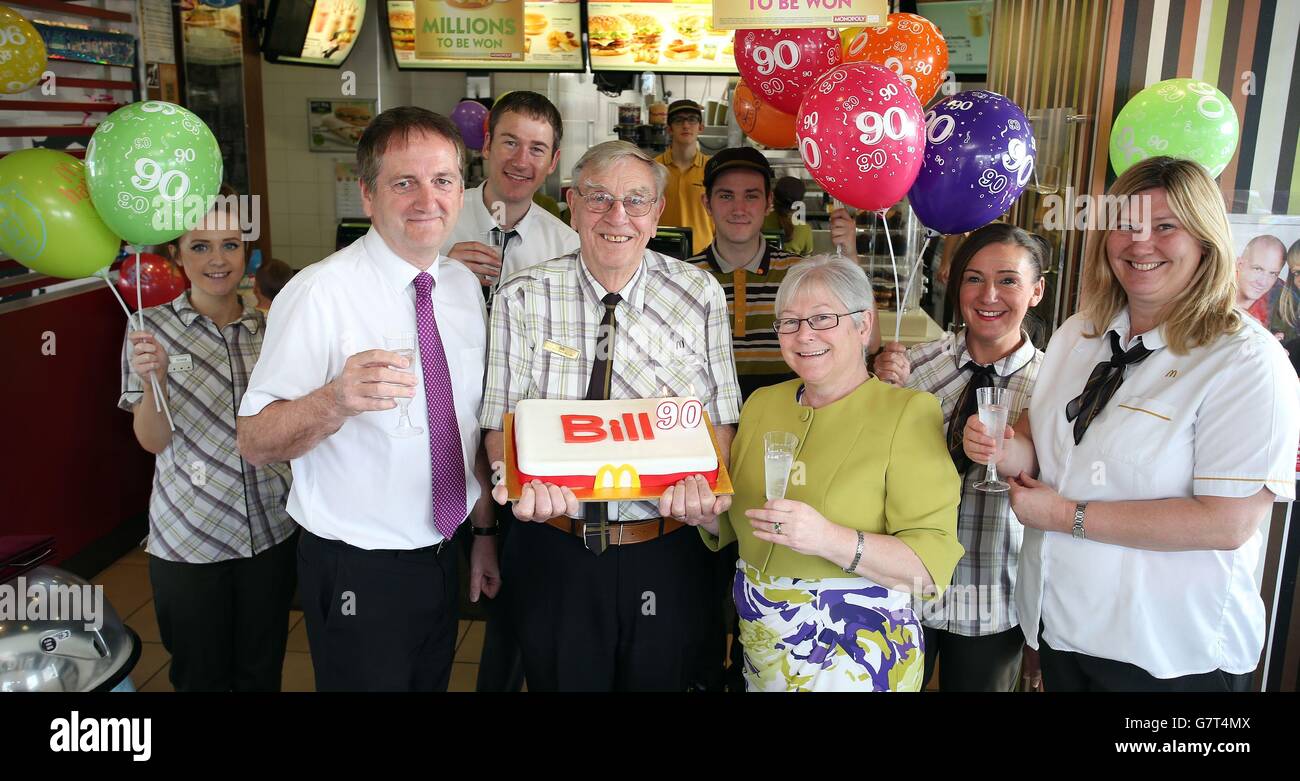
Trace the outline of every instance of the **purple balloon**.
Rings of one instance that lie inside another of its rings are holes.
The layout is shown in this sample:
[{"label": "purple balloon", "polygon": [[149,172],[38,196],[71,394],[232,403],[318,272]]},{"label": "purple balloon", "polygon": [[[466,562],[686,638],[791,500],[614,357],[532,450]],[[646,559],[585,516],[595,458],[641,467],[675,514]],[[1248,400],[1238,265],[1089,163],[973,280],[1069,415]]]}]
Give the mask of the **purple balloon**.
[{"label": "purple balloon", "polygon": [[1036,143],[1030,122],[1018,105],[996,93],[978,90],[959,93],[938,104],[926,114],[927,134],[923,166],[908,195],[910,205],[924,225],[943,234],[963,233],[986,225],[1006,213],[1032,179],[1036,152]]},{"label": "purple balloon", "polygon": [[450,118],[459,130],[467,147],[474,150],[481,150],[485,139],[485,121],[489,113],[488,109],[478,102],[471,100],[462,100],[450,114]]}]

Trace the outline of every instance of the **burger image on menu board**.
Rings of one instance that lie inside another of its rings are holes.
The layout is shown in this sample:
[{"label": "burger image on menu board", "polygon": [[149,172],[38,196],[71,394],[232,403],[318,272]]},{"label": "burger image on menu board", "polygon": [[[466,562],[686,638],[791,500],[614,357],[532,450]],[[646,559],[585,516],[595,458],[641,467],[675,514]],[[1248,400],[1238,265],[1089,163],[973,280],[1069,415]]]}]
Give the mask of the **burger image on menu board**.
[{"label": "burger image on menu board", "polygon": [[524,16],[524,22],[525,34],[529,36],[538,35],[545,31],[548,25],[548,18],[543,14],[535,12],[527,12]]},{"label": "burger image on menu board", "polygon": [[620,56],[628,53],[633,33],[632,27],[620,17],[607,15],[597,15],[590,18],[588,24],[588,37],[592,56]]},{"label": "burger image on menu board", "polygon": [[703,37],[704,32],[711,23],[711,18],[696,14],[687,14],[679,17],[674,25],[677,32],[685,39],[691,41],[696,41]]},{"label": "burger image on menu board", "polygon": [[663,26],[656,18],[648,14],[636,13],[623,14],[623,18],[633,26],[634,32],[634,42],[639,45],[657,47],[660,41],[660,37],[663,31]]},{"label": "burger image on menu board", "polygon": [[493,0],[446,0],[447,4],[453,7],[465,9],[480,9],[488,6],[492,4]]},{"label": "burger image on menu board", "polygon": [[677,60],[688,60],[695,59],[700,57],[700,50],[699,45],[693,42],[674,39],[667,47],[664,51],[664,55],[670,59]]},{"label": "burger image on menu board", "polygon": [[415,51],[415,15],[413,10],[389,10],[389,23],[394,49],[402,51]]}]

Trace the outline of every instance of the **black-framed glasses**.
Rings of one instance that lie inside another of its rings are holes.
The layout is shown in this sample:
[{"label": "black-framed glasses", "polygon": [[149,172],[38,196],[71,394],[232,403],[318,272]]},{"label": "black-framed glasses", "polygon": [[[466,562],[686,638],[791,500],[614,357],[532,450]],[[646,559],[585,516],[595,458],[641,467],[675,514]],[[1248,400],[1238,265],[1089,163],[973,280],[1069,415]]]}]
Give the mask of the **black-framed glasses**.
[{"label": "black-framed glasses", "polygon": [[694,114],[681,115],[679,114],[670,121],[670,124],[703,125],[702,119]]},{"label": "black-framed glasses", "polygon": [[658,198],[637,194],[628,195],[620,199],[607,192],[599,190],[585,194],[577,190],[579,197],[583,199],[591,213],[602,214],[608,212],[615,202],[621,201],[626,214],[633,217],[639,217],[647,215],[658,200]]},{"label": "black-framed glasses", "polygon": [[773,330],[779,334],[794,334],[798,332],[803,322],[807,322],[812,330],[822,331],[833,329],[838,325],[840,318],[860,313],[867,310],[862,309],[842,314],[827,313],[814,315],[807,318],[778,318],[773,323]]}]

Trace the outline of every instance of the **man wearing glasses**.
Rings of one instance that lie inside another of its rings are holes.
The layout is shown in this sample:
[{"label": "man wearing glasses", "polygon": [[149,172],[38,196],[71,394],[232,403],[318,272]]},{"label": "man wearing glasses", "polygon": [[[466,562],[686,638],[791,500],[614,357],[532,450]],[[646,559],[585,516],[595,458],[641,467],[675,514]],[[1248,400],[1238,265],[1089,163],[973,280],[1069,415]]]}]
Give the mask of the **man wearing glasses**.
[{"label": "man wearing glasses", "polygon": [[665,203],[659,224],[665,226],[692,228],[692,254],[699,254],[712,242],[713,232],[708,213],[702,201],[704,190],[704,168],[709,159],[699,150],[698,137],[703,128],[703,111],[701,106],[693,101],[684,99],[671,102],[667,115],[670,137],[670,148],[654,160],[667,167],[668,180],[664,197]]},{"label": "man wearing glasses", "polygon": [[[490,349],[481,417],[489,458],[495,463],[504,459],[503,416],[525,398],[604,399],[697,396],[706,406],[725,460],[738,417],[739,397],[725,296],[709,273],[646,249],[664,207],[665,168],[631,144],[613,140],[593,147],[575,164],[568,201],[581,245],[579,251],[523,270],[501,283],[491,315]],[[724,649],[720,603],[713,596],[714,558],[692,528],[726,510],[731,498],[713,495],[703,477],[693,476],[672,487],[660,501],[579,504],[571,489],[535,482],[525,486],[512,511],[520,521],[503,553],[504,579],[513,583],[510,599],[530,691],[688,690],[718,688]],[[498,484],[493,498],[505,504],[505,486]]]}]

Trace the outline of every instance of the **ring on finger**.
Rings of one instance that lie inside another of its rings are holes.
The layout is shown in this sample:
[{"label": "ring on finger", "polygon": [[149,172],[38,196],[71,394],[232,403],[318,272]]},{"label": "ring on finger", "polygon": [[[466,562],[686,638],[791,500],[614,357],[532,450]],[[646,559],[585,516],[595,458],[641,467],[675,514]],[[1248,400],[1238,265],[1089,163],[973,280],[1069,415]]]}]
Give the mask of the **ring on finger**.
[{"label": "ring on finger", "polygon": [[774,522],[773,529],[774,533],[779,535],[783,534],[782,530],[782,526],[781,522]]}]

